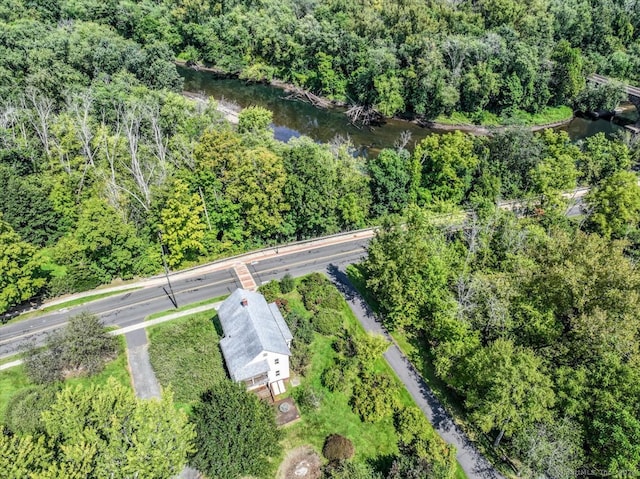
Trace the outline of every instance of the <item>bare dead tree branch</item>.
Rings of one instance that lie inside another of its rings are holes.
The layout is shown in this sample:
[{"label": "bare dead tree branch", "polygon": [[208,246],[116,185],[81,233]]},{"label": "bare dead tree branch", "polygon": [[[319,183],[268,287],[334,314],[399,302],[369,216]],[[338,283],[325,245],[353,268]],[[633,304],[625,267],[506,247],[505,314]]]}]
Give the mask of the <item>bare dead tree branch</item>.
[{"label": "bare dead tree branch", "polygon": [[29,113],[28,117],[34,129],[44,148],[47,157],[50,157],[50,120],[53,113],[54,101],[40,94],[35,88],[28,87],[21,99],[23,107]]}]

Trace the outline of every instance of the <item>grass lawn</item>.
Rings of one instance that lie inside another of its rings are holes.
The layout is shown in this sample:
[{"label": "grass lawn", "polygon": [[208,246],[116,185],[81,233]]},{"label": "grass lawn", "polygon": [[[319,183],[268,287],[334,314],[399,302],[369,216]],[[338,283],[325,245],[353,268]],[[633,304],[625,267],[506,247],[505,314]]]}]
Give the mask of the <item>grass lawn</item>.
[{"label": "grass lawn", "polygon": [[[90,377],[80,377],[67,379],[63,384],[71,386],[87,386],[93,384],[101,386],[105,385],[109,377],[113,376],[123,385],[132,390],[130,376],[127,367],[127,361],[125,349],[125,341],[124,337],[118,337],[119,351],[117,358],[109,362],[101,373]],[[20,365],[6,370],[0,371],[0,424],[4,419],[4,414],[7,406],[12,397],[22,389],[33,385],[26,374],[24,366]]]},{"label": "grass lawn", "polygon": [[22,366],[18,366],[6,370],[0,371],[0,422],[3,422],[6,408],[11,398],[20,390],[30,386],[32,384],[27,377]]},{"label": "grass lawn", "polygon": [[174,393],[174,399],[178,407],[188,409],[192,403],[198,400],[200,394],[220,380],[227,377],[224,367],[221,354],[218,344],[220,338],[213,323],[218,314],[214,311],[206,311],[153,326],[147,329],[149,341],[149,352],[152,365],[160,384],[164,387],[171,386]]}]

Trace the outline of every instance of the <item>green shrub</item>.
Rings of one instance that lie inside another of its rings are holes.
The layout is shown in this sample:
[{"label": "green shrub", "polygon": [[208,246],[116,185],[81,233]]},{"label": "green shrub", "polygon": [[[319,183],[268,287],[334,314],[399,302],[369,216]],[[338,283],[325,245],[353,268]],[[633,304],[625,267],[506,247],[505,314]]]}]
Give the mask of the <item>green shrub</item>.
[{"label": "green shrub", "polygon": [[285,298],[278,298],[274,301],[277,306],[281,312],[286,314],[291,312],[291,306],[289,305],[289,301]]},{"label": "green shrub", "polygon": [[[429,477],[440,478],[453,477],[455,469],[455,450],[444,443],[434,430],[421,410],[416,407],[408,407],[396,412],[394,419],[394,423],[399,439],[399,448],[404,456],[414,458],[410,462],[419,469],[425,467],[424,460],[428,461],[429,466],[433,471]],[[400,463],[396,466],[401,470]],[[403,464],[407,468],[410,464]]]},{"label": "green shrub", "polygon": [[338,461],[332,462],[323,468],[323,479],[382,479],[382,475],[378,472],[374,470],[373,466],[366,463],[347,460],[348,461]]},{"label": "green shrub", "polygon": [[322,384],[328,389],[333,392],[341,391],[343,386],[343,375],[339,368],[333,366],[324,371],[322,375]]},{"label": "green shrub", "polygon": [[372,368],[377,358],[381,357],[388,347],[389,343],[382,335],[369,333],[361,336],[355,344],[356,350],[356,356],[358,360],[364,368]]},{"label": "green shrub", "polygon": [[32,386],[19,391],[10,399],[5,412],[5,423],[12,433],[23,435],[38,435],[44,433],[44,425],[41,418],[41,412],[48,409],[55,401],[59,388],[54,385],[46,387],[40,386]]},{"label": "green shrub", "polygon": [[398,403],[396,392],[397,388],[392,379],[387,374],[373,373],[368,373],[361,376],[360,381],[353,387],[353,395],[351,399],[351,404],[354,412],[360,416],[363,421],[372,422],[380,421],[393,413]]},{"label": "green shrub", "polygon": [[307,343],[294,339],[292,343],[291,352],[292,354],[290,358],[290,368],[296,373],[303,376],[310,364],[312,355],[309,345]]},{"label": "green shrub", "polygon": [[113,336],[109,335],[98,317],[87,312],[83,312],[71,318],[65,328],[61,331],[53,334],[48,337],[44,348],[30,350],[25,359],[25,370],[32,381],[39,384],[51,383],[69,376],[79,376],[92,375],[102,371],[106,363],[116,357],[118,350],[117,340]]},{"label": "green shrub", "polygon": [[415,407],[406,407],[396,412],[394,419],[394,423],[399,439],[402,444],[408,445],[418,438],[425,436],[432,436],[433,429],[429,427],[428,421],[421,410]]},{"label": "green shrub", "polygon": [[68,275],[64,275],[66,276],[52,277],[46,286],[45,295],[47,298],[51,298],[56,297],[74,292],[74,286]]},{"label": "green shrub", "polygon": [[322,393],[318,391],[310,385],[307,384],[303,386],[298,388],[295,393],[295,397],[296,401],[304,411],[306,409],[307,411],[316,410],[320,407],[322,403],[323,397]]},{"label": "green shrub", "polygon": [[322,452],[324,457],[331,462],[336,461],[341,461],[349,459],[354,456],[355,450],[353,443],[347,438],[338,434],[332,434],[326,438]]},{"label": "green shrub", "polygon": [[260,292],[265,298],[268,303],[274,302],[281,296],[281,292],[280,283],[277,281],[270,281],[262,285],[258,288],[258,292]]},{"label": "green shrub", "polygon": [[340,354],[344,355],[346,357],[354,357],[357,353],[357,349],[352,337],[349,334],[339,337],[334,341],[332,345],[334,350]]},{"label": "green shrub", "polygon": [[340,360],[325,371],[321,377],[323,385],[333,392],[339,391],[351,397],[351,388],[358,380],[358,375],[360,371],[358,362],[350,358]]},{"label": "green shrub", "polygon": [[284,318],[293,336],[295,341],[299,341],[308,344],[312,343],[314,330],[309,319],[294,311],[292,311],[285,314]]},{"label": "green shrub", "polygon": [[302,281],[298,289],[302,297],[305,306],[308,310],[316,312],[322,309],[326,309],[341,310],[342,304],[342,297],[338,291],[329,281],[326,277],[319,273],[313,273]]},{"label": "green shrub", "polygon": [[288,273],[281,279],[280,284],[280,289],[283,294],[287,294],[291,292],[295,289],[295,281],[292,276]]},{"label": "green shrub", "polygon": [[340,312],[329,309],[322,309],[316,313],[312,319],[312,325],[317,332],[324,335],[330,335],[339,334],[344,326]]}]

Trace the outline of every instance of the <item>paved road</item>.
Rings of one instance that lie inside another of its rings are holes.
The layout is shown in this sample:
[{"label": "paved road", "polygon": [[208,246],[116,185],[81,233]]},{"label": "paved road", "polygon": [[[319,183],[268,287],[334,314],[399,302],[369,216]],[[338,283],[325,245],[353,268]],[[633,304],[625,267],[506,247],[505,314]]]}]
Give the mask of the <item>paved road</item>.
[{"label": "paved road", "polygon": [[[154,280],[151,286],[95,301],[84,305],[66,309],[0,327],[0,358],[16,354],[29,345],[42,343],[47,334],[63,326],[69,317],[81,311],[89,311],[99,315],[105,324],[125,327],[138,323],[151,314],[172,309],[173,305],[166,291],[164,280]],[[277,253],[260,255],[256,254],[250,255],[248,259],[257,258],[247,264],[258,285],[273,279],[278,279],[289,273],[293,276],[299,276],[315,271],[324,271],[329,264],[343,265],[359,261],[364,256],[368,238],[356,237],[343,239],[340,243],[321,246],[316,244],[302,245],[292,252],[282,248]],[[233,270],[233,263],[229,263],[224,269],[209,272],[206,267],[172,275],[171,281],[178,305],[185,305],[228,294],[241,285]]]},{"label": "paved road", "polygon": [[[253,253],[221,262],[226,267],[217,267],[215,263],[170,275],[177,305],[189,304],[230,293],[241,284],[233,268],[233,261],[244,262],[248,257],[247,266],[258,285],[273,279],[278,279],[288,273],[298,276],[317,271],[324,271],[330,263],[338,266],[356,262],[366,254],[365,250],[373,230],[364,230],[294,245]],[[153,278],[127,287],[141,286],[141,289],[102,299],[86,305],[70,308],[0,327],[0,359],[17,353],[32,344],[41,344],[48,333],[63,326],[69,317],[81,311],[89,311],[99,315],[105,324],[123,327],[138,323],[151,314],[167,310],[174,307],[163,278]],[[567,212],[568,217],[581,214],[582,198],[589,190],[585,188],[579,188],[573,192],[564,194],[574,200]],[[517,209],[521,206],[517,201],[504,203],[499,206],[505,209]]]},{"label": "paved road", "polygon": [[[504,479],[482,455],[456,424],[415,368],[393,342],[384,355],[389,364],[437,432],[446,442],[455,446],[457,451],[457,459],[469,479]],[[344,272],[339,268],[332,268],[328,271],[332,280],[344,295],[352,310],[365,329],[371,332],[381,334],[391,341],[391,337],[377,320],[374,314],[363,299],[352,286]]]}]

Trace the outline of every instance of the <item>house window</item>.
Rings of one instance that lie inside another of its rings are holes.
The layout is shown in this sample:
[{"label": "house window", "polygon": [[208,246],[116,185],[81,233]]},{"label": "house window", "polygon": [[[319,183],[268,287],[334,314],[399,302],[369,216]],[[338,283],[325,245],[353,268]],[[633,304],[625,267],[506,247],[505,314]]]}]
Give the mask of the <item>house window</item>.
[{"label": "house window", "polygon": [[274,364],[278,365],[279,363],[279,358],[275,358],[277,359],[274,359]]},{"label": "house window", "polygon": [[276,372],[275,370],[275,375],[276,377],[280,376],[280,372],[278,369]]},{"label": "house window", "polygon": [[263,357],[265,357],[269,354],[266,352],[265,352],[263,353]]}]

